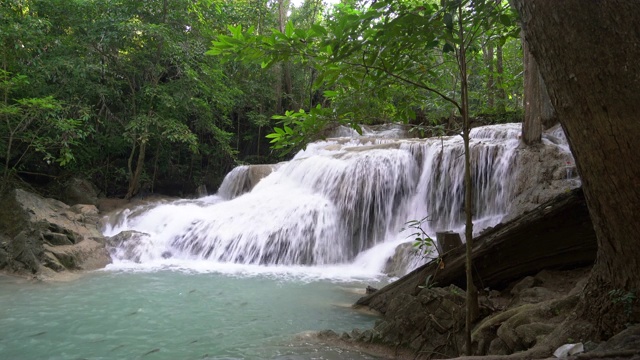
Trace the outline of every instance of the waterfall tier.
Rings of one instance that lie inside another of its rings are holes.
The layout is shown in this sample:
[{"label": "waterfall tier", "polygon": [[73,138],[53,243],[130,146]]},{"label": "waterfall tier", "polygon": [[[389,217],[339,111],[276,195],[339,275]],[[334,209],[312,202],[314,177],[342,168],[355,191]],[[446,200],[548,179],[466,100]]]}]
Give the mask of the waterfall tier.
[{"label": "waterfall tier", "polygon": [[[116,261],[136,260],[142,263],[162,259],[201,260],[241,264],[280,265],[312,265],[349,264],[365,256],[380,256],[369,249],[378,247],[387,251],[377,265],[379,271],[397,243],[407,240],[401,229],[407,220],[429,218],[423,228],[430,234],[443,230],[461,231],[464,217],[463,146],[461,136],[424,139],[394,139],[397,132],[384,128],[387,137],[379,137],[374,133],[348,138],[335,138],[310,144],[290,161],[276,166],[241,166],[230,172],[216,195],[196,200],[182,200],[126,211],[113,218],[105,228],[107,236],[131,229],[146,234],[126,246],[130,251],[112,251]],[[543,146],[526,148],[520,146],[520,124],[505,124],[472,129],[470,142],[474,193],[473,200],[475,232],[498,223],[504,218],[531,208],[554,194],[579,185],[579,180],[573,177],[573,160],[563,137],[555,130],[546,135]],[[113,247],[121,247],[122,241]]]}]

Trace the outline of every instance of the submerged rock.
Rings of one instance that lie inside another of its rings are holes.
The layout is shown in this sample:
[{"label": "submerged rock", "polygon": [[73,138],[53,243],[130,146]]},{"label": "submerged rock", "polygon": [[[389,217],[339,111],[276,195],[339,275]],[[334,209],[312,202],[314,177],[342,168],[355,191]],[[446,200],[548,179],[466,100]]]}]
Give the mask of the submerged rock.
[{"label": "submerged rock", "polygon": [[[113,236],[106,238],[106,245],[107,249],[113,258],[123,260],[127,260],[139,263],[142,255],[141,251],[143,243],[149,239],[150,235],[146,233],[130,230],[128,231],[123,231]],[[171,257],[171,253],[166,251],[162,255],[163,258],[167,258]]]}]

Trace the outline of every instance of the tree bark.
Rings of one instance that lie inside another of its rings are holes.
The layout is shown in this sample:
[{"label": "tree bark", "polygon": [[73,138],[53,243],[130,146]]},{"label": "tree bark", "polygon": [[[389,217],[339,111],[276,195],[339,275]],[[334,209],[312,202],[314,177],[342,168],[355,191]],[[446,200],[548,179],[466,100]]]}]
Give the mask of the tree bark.
[{"label": "tree bark", "polygon": [[486,82],[487,102],[487,106],[492,112],[495,107],[495,95],[494,72],[494,51],[492,43],[488,43],[484,48],[484,55],[485,65],[487,68],[487,78]]},{"label": "tree bark", "polygon": [[[478,293],[473,281],[472,262],[473,232],[473,188],[471,171],[470,138],[470,134],[471,126],[469,114],[469,107],[466,48],[464,41],[461,40],[457,55],[461,81],[461,115],[463,119],[463,129],[464,157],[465,161],[464,172],[465,194],[465,239],[466,243],[465,247],[466,251],[466,305],[465,328],[465,354],[469,356],[472,355],[472,350],[471,333],[472,323],[478,318],[479,314]],[[458,6],[458,30],[460,39],[465,39],[465,35],[463,23],[462,7]]]},{"label": "tree bark", "polygon": [[144,165],[146,153],[146,144],[147,140],[143,139],[139,141],[140,143],[138,155],[136,162],[136,166],[133,172],[131,168],[131,164],[132,156],[129,160],[129,165],[130,179],[127,194],[125,195],[125,199],[130,199],[138,193],[140,189],[140,179]]},{"label": "tree bark", "polygon": [[522,126],[522,139],[525,144],[530,145],[540,143],[543,127],[550,127],[556,122],[554,110],[545,85],[534,58],[524,37],[522,40],[524,60],[524,120]]},{"label": "tree bark", "polygon": [[[595,335],[605,339],[622,329],[626,323],[640,321],[638,302],[635,297],[640,289],[640,201],[640,162],[637,157],[640,140],[640,73],[638,66],[640,55],[640,2],[620,0],[601,1],[569,0],[562,1],[540,0],[513,0],[520,15],[523,33],[538,64],[559,119],[565,131],[582,180],[587,203],[597,237],[598,247],[597,259],[577,313],[595,325]],[[629,295],[627,303],[622,304],[613,297],[615,293]]]},{"label": "tree bark", "polygon": [[495,93],[497,101],[496,102],[496,109],[498,113],[506,113],[506,93],[504,87],[504,83],[503,79],[504,77],[503,56],[503,52],[502,45],[498,44],[497,43],[495,52],[496,56],[496,89]]}]

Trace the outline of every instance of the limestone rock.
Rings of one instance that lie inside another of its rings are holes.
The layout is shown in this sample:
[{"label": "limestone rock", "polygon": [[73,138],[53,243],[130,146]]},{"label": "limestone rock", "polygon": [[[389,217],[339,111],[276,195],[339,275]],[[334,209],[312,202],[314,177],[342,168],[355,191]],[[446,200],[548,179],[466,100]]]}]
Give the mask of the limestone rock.
[{"label": "limestone rock", "polygon": [[[123,231],[114,236],[108,237],[106,239],[106,247],[113,258],[123,260],[127,260],[135,262],[140,262],[141,255],[140,250],[143,247],[139,245],[148,240],[150,236],[149,234],[131,230],[129,231]],[[163,257],[171,257],[171,254],[163,254]]]},{"label": "limestone rock", "polygon": [[[5,236],[0,247],[0,268],[6,268],[17,273],[38,274],[43,266],[57,272],[67,270],[102,268],[111,261],[104,246],[104,238],[98,228],[98,209],[93,205],[82,204],[70,207],[61,201],[50,199],[16,188],[2,198],[3,205],[0,209],[0,232]],[[6,254],[4,261],[2,254]]]},{"label": "limestone rock", "polygon": [[9,263],[9,262],[10,259],[9,254],[5,248],[5,244],[1,242],[0,247],[0,270],[5,268]]},{"label": "limestone rock", "polygon": [[412,243],[405,243],[396,247],[394,255],[388,259],[383,272],[392,277],[401,276],[407,272],[408,263],[411,263],[406,259],[411,259],[419,257],[422,258],[421,256],[416,253]]},{"label": "limestone rock", "polygon": [[634,324],[628,326],[628,328],[610,338],[609,340],[599,345],[594,351],[597,352],[607,352],[629,350],[640,350],[640,324]]},{"label": "limestone rock", "polygon": [[360,331],[353,331],[348,338],[358,342],[383,344],[388,346],[405,348],[414,352],[429,353],[438,353],[451,357],[457,356],[461,347],[465,319],[463,290],[453,286],[445,288],[424,288],[415,296],[404,294],[398,296],[391,301],[383,320],[379,321],[372,330]]},{"label": "limestone rock", "polygon": [[63,195],[63,201],[69,205],[84,204],[96,205],[98,200],[98,192],[95,186],[89,180],[78,178],[71,178],[64,184]]}]

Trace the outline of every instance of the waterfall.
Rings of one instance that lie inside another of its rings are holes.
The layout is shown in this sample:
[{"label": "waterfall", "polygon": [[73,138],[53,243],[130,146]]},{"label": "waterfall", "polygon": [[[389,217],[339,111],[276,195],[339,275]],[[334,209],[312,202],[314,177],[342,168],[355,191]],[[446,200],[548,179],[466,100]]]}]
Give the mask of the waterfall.
[{"label": "waterfall", "polygon": [[[432,138],[425,141],[405,144],[406,148],[415,156],[422,159],[422,168],[417,195],[413,201],[412,218],[417,219],[427,217],[426,229],[430,233],[447,230],[460,230],[464,223],[464,146],[459,136],[439,139]],[[495,225],[508,212],[510,200],[515,196],[512,189],[516,172],[515,161],[516,151],[519,145],[520,124],[509,124],[500,126],[491,126],[473,129],[470,134],[471,169],[473,189],[473,209],[476,234],[485,227]]]},{"label": "waterfall", "polygon": [[[220,263],[273,266],[319,266],[374,263],[373,267],[379,272],[398,244],[409,240],[401,230],[406,221],[428,217],[424,230],[431,234],[443,230],[462,231],[464,220],[464,160],[461,136],[424,139],[397,139],[398,131],[385,127],[379,134],[369,130],[361,136],[334,138],[310,144],[290,161],[276,166],[239,166],[228,174],[216,195],[196,200],[182,200],[125,211],[113,217],[103,232],[111,236],[126,230],[144,233],[143,240],[126,246],[136,251],[112,251],[114,261],[206,261]],[[553,153],[554,162],[546,166],[523,160],[547,155],[533,155],[520,148],[520,124],[507,124],[472,129],[470,143],[474,192],[473,200],[475,233],[500,222],[518,204],[528,201],[522,195],[529,186],[527,181],[536,174],[555,174],[549,181],[560,182],[567,179],[566,162],[572,160],[564,141],[546,141],[544,148]],[[551,171],[560,162],[564,173]],[[136,253],[135,259],[123,254]],[[528,172],[526,177],[522,175],[524,167]]]}]

